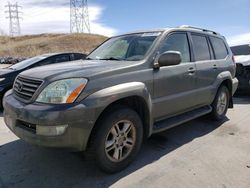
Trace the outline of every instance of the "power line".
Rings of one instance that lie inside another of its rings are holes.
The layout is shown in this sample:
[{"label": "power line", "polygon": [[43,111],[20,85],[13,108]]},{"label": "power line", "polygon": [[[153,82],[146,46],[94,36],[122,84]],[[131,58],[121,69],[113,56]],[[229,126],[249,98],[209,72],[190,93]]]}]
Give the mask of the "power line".
[{"label": "power line", "polygon": [[4,7],[7,7],[7,11],[5,11],[8,15],[7,19],[9,19],[9,32],[10,36],[17,36],[21,34],[20,19],[23,19],[20,16],[21,13],[23,13],[19,11],[19,7],[20,8],[22,7],[17,4],[19,3],[11,4],[10,2]]},{"label": "power line", "polygon": [[88,8],[88,4],[87,0],[70,0],[70,32],[73,33],[81,33],[85,32],[90,33],[90,26]]}]

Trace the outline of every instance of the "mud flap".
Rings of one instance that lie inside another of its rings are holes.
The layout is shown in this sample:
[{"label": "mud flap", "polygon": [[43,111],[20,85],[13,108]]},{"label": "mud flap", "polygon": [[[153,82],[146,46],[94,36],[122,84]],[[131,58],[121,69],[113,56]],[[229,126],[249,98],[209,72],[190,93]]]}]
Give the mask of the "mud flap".
[{"label": "mud flap", "polygon": [[231,97],[229,101],[229,105],[228,108],[233,108],[234,106],[233,102],[233,98]]}]

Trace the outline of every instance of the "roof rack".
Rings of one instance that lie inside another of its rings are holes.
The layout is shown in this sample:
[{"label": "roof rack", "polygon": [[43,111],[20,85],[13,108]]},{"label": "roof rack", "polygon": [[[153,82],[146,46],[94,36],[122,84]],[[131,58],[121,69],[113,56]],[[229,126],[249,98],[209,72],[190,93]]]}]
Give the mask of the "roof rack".
[{"label": "roof rack", "polygon": [[220,35],[220,34],[214,31],[202,28],[190,26],[188,25],[181,25],[183,26],[179,26],[179,28],[188,28],[198,30],[205,32],[208,32],[216,35]]}]

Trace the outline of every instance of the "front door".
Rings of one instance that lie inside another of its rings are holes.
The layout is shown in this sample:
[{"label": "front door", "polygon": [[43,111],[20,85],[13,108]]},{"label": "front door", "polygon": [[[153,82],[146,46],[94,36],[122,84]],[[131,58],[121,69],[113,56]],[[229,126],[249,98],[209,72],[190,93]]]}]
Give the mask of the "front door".
[{"label": "front door", "polygon": [[173,33],[167,36],[165,40],[159,50],[160,54],[167,51],[179,51],[182,56],[182,61],[180,65],[161,67],[154,72],[154,89],[153,106],[153,110],[154,120],[158,120],[177,114],[184,112],[192,108],[195,104],[194,91],[196,87],[196,70],[195,63],[191,61],[190,51],[190,47],[188,39],[186,32],[180,32],[176,33]]}]

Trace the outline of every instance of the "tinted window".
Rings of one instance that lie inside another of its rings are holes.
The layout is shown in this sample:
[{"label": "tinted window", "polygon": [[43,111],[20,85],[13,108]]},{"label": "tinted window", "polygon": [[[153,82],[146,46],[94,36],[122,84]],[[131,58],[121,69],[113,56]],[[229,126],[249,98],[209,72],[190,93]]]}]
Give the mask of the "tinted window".
[{"label": "tinted window", "polygon": [[241,46],[237,46],[231,47],[231,49],[234,55],[250,55],[250,45],[239,45]]},{"label": "tinted window", "polygon": [[40,61],[46,58],[43,56],[37,56],[32,58],[31,58],[20,62],[16,64],[9,67],[9,68],[17,70],[23,69],[35,64]]},{"label": "tinted window", "polygon": [[39,66],[49,65],[51,64],[65,62],[70,61],[69,59],[69,55],[60,55],[58,56],[54,56],[46,59],[42,61],[35,65],[36,67]]},{"label": "tinted window", "polygon": [[48,58],[44,60],[38,64],[35,65],[37,66],[42,66],[51,64],[65,62],[70,61],[69,56],[70,55],[59,55],[57,56],[53,56]]},{"label": "tinted window", "polygon": [[58,56],[55,56],[53,62],[56,63],[65,62],[70,61],[69,56],[70,55],[62,55]]},{"label": "tinted window", "polygon": [[182,57],[182,62],[190,62],[190,52],[188,40],[187,35],[184,33],[174,33],[176,34],[171,34],[165,41],[161,49],[160,48],[160,53],[163,53],[167,51],[177,51],[181,53]]},{"label": "tinted window", "polygon": [[228,52],[223,40],[215,37],[210,37],[211,42],[214,49],[215,57],[217,59],[224,59],[228,54]]},{"label": "tinted window", "polygon": [[87,55],[83,54],[72,54],[73,58],[72,59],[76,60],[85,59]]},{"label": "tinted window", "polygon": [[210,60],[210,55],[209,48],[206,37],[204,36],[196,35],[192,35],[193,45],[194,52],[195,58],[196,61],[209,60]]},{"label": "tinted window", "polygon": [[42,66],[52,64],[54,59],[52,58],[48,58],[40,62],[35,64],[34,67]]}]

